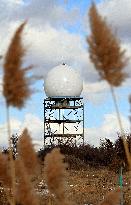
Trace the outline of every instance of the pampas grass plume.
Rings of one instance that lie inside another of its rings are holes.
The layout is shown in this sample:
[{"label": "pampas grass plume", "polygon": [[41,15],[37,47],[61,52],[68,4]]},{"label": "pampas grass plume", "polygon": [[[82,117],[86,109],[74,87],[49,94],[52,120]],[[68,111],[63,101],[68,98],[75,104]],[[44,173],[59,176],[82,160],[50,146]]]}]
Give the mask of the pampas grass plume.
[{"label": "pampas grass plume", "polygon": [[107,80],[110,85],[114,86],[118,86],[122,83],[126,76],[126,75],[123,71],[124,66],[127,65],[128,60],[129,59],[125,57],[125,50],[121,49],[119,40],[116,37],[111,28],[107,23],[105,19],[99,14],[94,3],[93,3],[89,11],[90,25],[92,33],[91,34],[87,39],[89,46],[90,60],[94,63],[95,67],[98,71],[101,78],[102,79]]},{"label": "pampas grass plume", "polygon": [[22,160],[27,171],[29,175],[31,175],[35,174],[38,170],[39,167],[38,162],[37,156],[33,145],[32,142],[32,140],[27,129],[24,129],[23,133],[22,134],[19,139],[18,144],[18,150],[19,156]]},{"label": "pampas grass plume", "polygon": [[122,50],[120,44],[119,40],[116,37],[111,28],[107,23],[105,19],[99,14],[96,7],[94,3],[92,3],[92,5],[89,11],[89,15],[91,31],[91,35],[87,38],[88,45],[89,43],[89,48],[90,58],[99,74],[101,79],[105,80],[109,83],[110,89],[113,99],[116,111],[117,117],[121,132],[125,151],[130,171],[131,169],[131,157],[125,137],[124,131],[120,114],[117,103],[117,101],[113,86],[120,86],[126,77],[128,75],[124,72],[124,68],[127,64],[129,59],[125,57],[125,50]]},{"label": "pampas grass plume", "polygon": [[4,186],[9,188],[10,186],[11,188],[11,179],[9,165],[7,164],[9,164],[7,156],[3,155],[5,154],[0,153],[0,181],[2,181]]},{"label": "pampas grass plume", "polygon": [[66,189],[66,165],[63,161],[64,157],[60,152],[60,149],[56,148],[54,148],[51,152],[46,155],[44,163],[45,165],[44,172],[45,170],[46,179],[48,187],[50,191],[50,192],[54,194],[56,199],[57,205],[69,205],[71,204],[66,197],[66,193],[65,195]]},{"label": "pampas grass plume", "polygon": [[7,107],[8,106],[13,106],[18,108],[22,108],[24,105],[25,101],[30,95],[30,90],[28,84],[28,80],[26,76],[25,75],[26,70],[24,69],[22,69],[23,58],[25,53],[25,48],[23,47],[22,38],[22,33],[25,26],[26,22],[24,22],[18,27],[13,37],[6,54],[5,56],[4,63],[3,67],[4,67],[3,87],[3,94],[6,100]]},{"label": "pampas grass plume", "polygon": [[24,164],[22,161],[23,160],[17,160],[16,165],[16,174],[19,180],[16,193],[16,201],[21,204],[26,205],[39,205],[39,201],[37,195],[36,196],[34,189],[33,191],[33,187],[30,181],[30,178],[27,172],[26,171]]}]

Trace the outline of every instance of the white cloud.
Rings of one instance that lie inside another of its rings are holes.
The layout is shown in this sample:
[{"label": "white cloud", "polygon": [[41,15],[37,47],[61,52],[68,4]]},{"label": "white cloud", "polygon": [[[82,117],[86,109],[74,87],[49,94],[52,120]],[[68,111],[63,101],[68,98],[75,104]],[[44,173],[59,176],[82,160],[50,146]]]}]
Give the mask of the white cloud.
[{"label": "white cloud", "polygon": [[28,113],[28,114],[25,115],[24,121],[25,122],[21,123],[21,127],[20,132],[26,127],[26,129],[27,127],[31,135],[34,140],[41,140],[43,136],[43,121],[33,114]]},{"label": "white cloud", "polygon": [[[31,136],[33,140],[33,142],[35,145],[37,141],[37,144],[41,145],[42,148],[43,144],[43,122],[36,116],[32,114],[29,113],[25,115],[25,117],[23,121],[21,121],[18,119],[11,118],[10,123],[11,121],[11,128],[12,134],[18,133],[16,134],[21,135],[22,132],[24,128],[26,128],[28,129]],[[3,147],[7,147],[8,145],[8,140],[7,125],[8,124],[4,123],[0,125],[0,146]]]},{"label": "white cloud", "polygon": [[[89,60],[88,54],[84,46],[83,38],[78,34],[74,33],[70,33],[66,28],[65,24],[68,22],[76,23],[78,19],[79,15],[75,8],[69,11],[55,2],[51,0],[46,2],[41,0],[36,1],[32,1],[27,5],[17,5],[15,1],[11,4],[9,0],[9,4],[7,4],[2,0],[0,11],[1,11],[0,16],[1,23],[0,30],[0,36],[1,44],[0,53],[4,54],[9,44],[11,38],[15,30],[20,23],[25,19],[29,19],[28,24],[26,28],[24,41],[28,51],[28,55],[27,59],[28,63],[33,63],[37,68],[33,70],[37,73],[45,75],[48,70],[64,61],[71,66],[81,71],[84,79],[91,81],[97,78],[97,74],[95,70],[91,64]],[[8,18],[5,16],[8,12]],[[13,10],[11,9],[13,4]],[[5,10],[2,9],[5,7]]]},{"label": "white cloud", "polygon": [[[7,0],[6,2],[3,0],[1,0],[1,4],[0,7],[1,13],[0,18],[5,17],[5,20],[9,20],[8,21],[12,20],[17,21],[15,20],[31,19],[32,23],[41,23],[41,25],[45,24],[45,22],[49,22],[54,25],[56,25],[64,20],[72,23],[76,21],[79,16],[79,12],[77,8],[74,8],[69,11],[68,11],[63,7],[56,1],[48,0],[49,1],[37,0],[38,1],[32,0],[27,3],[23,1],[15,0]],[[8,11],[8,13],[5,12]]]},{"label": "white cloud", "polygon": [[126,39],[130,39],[131,33],[131,11],[131,1],[129,0],[103,0],[98,4],[98,8],[102,15],[106,16],[107,18],[107,19],[112,26],[117,29],[118,35]]},{"label": "white cloud", "polygon": [[[64,29],[60,29],[58,30],[54,28],[49,25],[47,25],[42,29],[44,30],[39,30],[35,28],[31,27],[28,27],[28,31],[26,36],[25,37],[25,42],[30,45],[30,51],[29,49],[30,56],[28,61],[36,65],[38,65],[38,70],[36,67],[36,72],[40,72],[42,74],[46,74],[48,70],[64,61],[68,64],[77,69],[81,72],[85,79],[87,79],[90,81],[94,79],[92,78],[96,78],[97,74],[94,69],[93,66],[90,66],[88,55],[86,51],[83,47],[83,43],[82,39],[79,35],[70,33],[66,30]],[[32,38],[29,37],[32,36]]]},{"label": "white cloud", "polygon": [[[86,45],[85,38],[75,33],[71,33],[64,28],[64,23],[67,22],[67,16],[70,18],[75,19],[72,13],[75,11],[68,12],[62,7],[57,4],[50,1],[47,2],[39,0],[38,2],[32,1],[27,5],[20,6],[20,4],[18,8],[15,4],[15,12],[9,15],[12,17],[8,19],[8,26],[2,26],[0,30],[0,38],[2,42],[1,48],[1,52],[4,53],[6,49],[12,35],[18,25],[20,24],[22,16],[26,19],[28,15],[29,21],[25,31],[24,42],[27,47],[28,52],[27,56],[27,60],[28,64],[33,63],[35,66],[35,72],[45,76],[48,70],[64,61],[71,66],[79,70],[82,75],[84,80],[89,82],[98,81],[98,74],[93,65],[90,61],[87,50],[84,46]],[[128,47],[129,53],[130,54],[131,47],[130,44],[124,44],[125,47]],[[10,5],[3,5],[9,10],[11,10]],[[126,70],[130,73],[130,64]],[[61,22],[58,27],[54,22]],[[67,15],[64,15],[65,11]],[[7,34],[5,37],[5,32]],[[59,12],[55,11],[59,10]]]},{"label": "white cloud", "polygon": [[[95,105],[100,105],[106,102],[109,98],[111,94],[111,92],[109,84],[104,80],[100,80],[99,82],[84,82],[83,84],[83,88],[82,95],[85,102],[87,101],[87,100]],[[120,97],[123,101],[123,93],[120,92],[124,89],[126,90],[130,90],[129,89],[131,85],[131,81],[130,78],[129,78],[125,80],[120,87],[114,87],[115,93],[116,94],[118,99],[120,100]],[[129,94],[129,92],[131,91],[128,91],[128,96]]]},{"label": "white cloud", "polygon": [[[33,64],[34,66],[34,72],[41,75],[45,75],[48,71],[48,70],[61,63],[64,61],[65,62],[74,68],[80,71],[82,76],[83,76],[84,80],[93,81],[97,79],[98,75],[93,66],[90,62],[88,54],[86,50],[83,46],[83,41],[82,37],[74,33],[69,32],[63,28],[62,28],[58,30],[57,29],[52,27],[48,24],[47,26],[47,24],[42,28],[37,27],[33,27],[29,24],[28,24],[25,29],[23,42],[24,42],[26,49],[27,47],[26,63],[29,64]],[[16,22],[17,23],[10,23],[7,30],[8,33],[2,42],[1,48],[1,52],[3,55],[6,51],[9,44],[11,38],[15,30],[20,23]],[[6,31],[4,30],[0,35],[0,39],[2,40]]]},{"label": "white cloud", "polygon": [[104,81],[94,82],[92,83],[84,82],[83,86],[83,90],[82,95],[84,99],[84,101],[88,100],[94,104],[96,105],[101,104],[106,100],[110,90],[109,86],[107,82],[103,80]]},{"label": "white cloud", "polygon": [[[106,138],[107,138],[114,142],[117,138],[117,133],[120,133],[120,130],[117,117],[115,117],[117,116],[113,113],[109,114],[106,114],[103,121],[99,127],[85,128],[85,141],[92,145],[99,146],[100,144],[100,139],[103,140]],[[129,123],[128,119],[123,116],[121,116],[122,124],[124,128],[125,133],[129,133]]]},{"label": "white cloud", "polygon": [[[88,128],[87,126],[84,130],[85,134],[85,142],[86,142],[95,146],[99,146],[100,142],[100,139],[110,138],[109,139],[114,142],[117,138],[117,133],[120,131],[117,118],[115,114],[113,113],[111,114],[106,114],[103,121],[99,127],[94,127]],[[43,122],[41,119],[34,115],[30,113],[27,113],[23,122],[17,119],[11,119],[11,123],[12,131],[13,134],[17,133],[19,136],[22,132],[22,131],[25,127],[28,128],[28,129],[33,140],[33,142],[36,146],[38,148],[39,146],[39,148],[43,146],[43,139],[44,133],[43,126]],[[0,133],[0,145],[3,146],[7,146],[8,142],[7,131],[6,124],[2,124],[0,127],[1,132]],[[129,123],[128,119],[123,116],[121,116],[122,121],[124,129],[124,130],[127,134],[129,131]],[[53,126],[54,129],[59,128],[55,125],[53,125],[54,127]],[[72,129],[73,133],[75,133],[75,130]],[[80,131],[82,131],[81,128]]]},{"label": "white cloud", "polygon": [[[103,81],[98,82],[98,75],[93,65],[89,59],[88,53],[85,47],[86,45],[85,38],[76,33],[71,33],[65,28],[71,21],[72,27],[77,21],[79,16],[78,11],[76,8],[69,12],[51,0],[47,1],[37,0],[39,1],[33,0],[26,4],[20,3],[16,0],[6,0],[8,1],[1,0],[0,9],[0,40],[1,44],[0,49],[0,55],[5,53],[11,38],[16,28],[25,18],[29,20],[24,33],[24,42],[27,47],[28,51],[26,59],[26,63],[35,65],[34,69],[35,73],[45,75],[49,69],[64,61],[71,66],[80,71],[85,81],[83,93],[91,102],[98,103],[105,99],[108,88],[107,84]],[[123,38],[122,44],[123,48],[126,48],[129,56],[131,52],[131,45],[129,41],[126,40],[130,38],[131,31],[130,27],[131,11],[130,13],[131,2],[128,0],[106,0],[98,5],[98,7],[102,13],[107,17],[109,22],[119,30],[118,34]],[[38,117],[31,114],[26,114],[23,122],[18,120],[12,119],[13,125],[12,123],[13,132],[19,131],[20,133],[24,125],[28,127],[34,140],[41,143],[43,135],[43,122]],[[96,135],[101,132],[103,137],[108,134],[108,127],[105,122],[108,122],[110,133],[114,133],[114,125],[111,121],[116,122],[113,117],[105,116],[104,121],[98,129],[94,128],[87,128],[87,139],[89,135],[90,141],[98,144],[99,137]],[[6,140],[6,129],[5,124],[1,126],[5,128],[1,133],[0,144],[5,144]],[[130,87],[130,79],[123,84],[124,85]],[[126,70],[131,75],[130,63]],[[120,15],[125,7],[124,15]]]},{"label": "white cloud", "polygon": [[[7,127],[7,123],[4,123],[0,125],[0,146],[4,146],[3,147],[8,145],[8,136]],[[19,129],[20,131],[21,123],[18,119],[11,119],[11,126],[12,134],[18,133],[17,132]]]},{"label": "white cloud", "polygon": [[[72,9],[67,11],[67,10],[56,1],[48,0],[49,1],[36,0],[38,1],[32,0],[27,4],[23,4],[23,6],[19,7],[19,11],[18,8],[15,14],[13,15],[14,19],[30,19],[30,20],[33,25],[37,25],[36,24],[42,27],[44,24],[49,23],[53,26],[61,26],[62,22],[65,24],[74,24],[78,20],[79,14],[79,10],[76,8],[72,8]],[[17,12],[17,16],[16,14]]]}]

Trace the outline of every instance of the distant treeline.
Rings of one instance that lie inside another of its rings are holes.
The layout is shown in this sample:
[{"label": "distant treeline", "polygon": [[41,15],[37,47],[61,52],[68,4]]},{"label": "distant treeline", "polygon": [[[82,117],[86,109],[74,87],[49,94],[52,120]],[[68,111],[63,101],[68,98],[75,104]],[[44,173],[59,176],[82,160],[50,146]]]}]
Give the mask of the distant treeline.
[{"label": "distant treeline", "polygon": [[[80,145],[81,146],[69,145],[61,144],[58,146],[53,145],[49,147],[43,148],[38,151],[38,155],[39,159],[43,162],[46,155],[48,153],[55,147],[59,147],[61,151],[61,153],[65,155],[65,160],[68,164],[68,168],[75,169],[86,169],[88,165],[89,166],[95,167],[100,168],[98,167],[104,166],[117,172],[121,166],[123,167],[126,172],[128,169],[127,161],[124,148],[122,139],[120,135],[119,134],[117,139],[114,143],[109,139],[105,138],[105,140],[101,140],[100,146],[98,147],[91,146],[90,144]],[[18,135],[12,135],[12,144],[13,154],[14,160],[17,156],[17,143],[19,139]],[[131,134],[128,134],[126,137],[130,153],[131,153]],[[8,154],[8,149],[3,149],[2,153]]]},{"label": "distant treeline", "polygon": [[[121,136],[118,135],[118,138],[114,143],[110,141],[110,139],[105,138],[105,140],[101,141],[100,147],[95,147],[88,144],[83,145],[79,146],[64,145],[64,144],[59,145],[61,152],[66,156],[65,159],[68,163],[69,168],[79,169],[83,168],[84,169],[88,166],[99,167],[104,166],[109,168],[117,172],[121,166],[125,169],[123,170],[128,170],[128,167],[126,157],[122,140]],[[38,153],[38,157],[43,161],[46,154],[52,150],[55,146],[51,146],[44,149],[39,150]],[[130,134],[126,136],[126,138],[128,143],[130,154],[131,152],[131,134]]]}]

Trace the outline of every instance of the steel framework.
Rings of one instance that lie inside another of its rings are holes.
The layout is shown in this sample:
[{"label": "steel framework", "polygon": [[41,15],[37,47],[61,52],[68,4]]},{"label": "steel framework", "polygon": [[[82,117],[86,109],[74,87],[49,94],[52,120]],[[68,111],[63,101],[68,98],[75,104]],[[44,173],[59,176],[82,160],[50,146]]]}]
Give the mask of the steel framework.
[{"label": "steel framework", "polygon": [[74,145],[79,144],[84,144],[84,105],[82,101],[83,97],[51,97],[44,99],[44,147],[47,146],[58,144],[70,144]]}]

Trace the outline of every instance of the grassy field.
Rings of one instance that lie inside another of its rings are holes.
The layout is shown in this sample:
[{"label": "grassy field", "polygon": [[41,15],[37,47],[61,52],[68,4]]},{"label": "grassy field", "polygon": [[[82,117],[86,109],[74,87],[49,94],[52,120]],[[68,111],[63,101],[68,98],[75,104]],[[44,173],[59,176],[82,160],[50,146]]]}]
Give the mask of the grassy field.
[{"label": "grassy field", "polygon": [[[118,174],[117,174],[113,171],[109,170],[105,167],[99,167],[98,169],[85,165],[85,167],[86,168],[77,170],[68,168],[67,183],[67,190],[68,196],[74,203],[75,204],[79,205],[90,204],[96,205],[97,204],[103,200],[105,195],[110,191],[115,190],[119,187],[118,184]],[[37,180],[37,187],[39,187],[39,192],[41,200],[41,205],[46,205],[49,199],[49,194],[46,183],[45,182],[44,175],[43,171],[41,173],[41,174]],[[123,185],[124,200],[126,205],[129,205],[131,200],[130,190],[129,179],[129,175],[127,171],[123,176],[124,186]],[[43,169],[43,166],[41,166],[41,170],[44,170]],[[53,201],[53,196],[52,199]]]},{"label": "grassy field", "polygon": [[[119,189],[118,183],[118,179],[119,175],[114,171],[108,168],[103,166],[93,167],[92,166],[85,163],[81,160],[77,158],[74,157],[76,156],[71,156],[65,155],[66,160],[64,161],[68,162],[66,178],[65,181],[67,186],[66,190],[67,198],[75,205],[82,205],[91,204],[96,205],[100,203],[104,198],[108,192]],[[40,170],[38,175],[32,178],[32,184],[35,188],[35,191],[39,197],[40,201],[39,205],[46,205],[50,204],[55,205],[54,195],[51,195],[47,186],[46,180],[45,171],[44,161],[40,161]],[[130,205],[131,197],[130,190],[129,174],[128,172],[124,172],[123,177],[123,187],[124,201],[124,205]],[[2,205],[6,205],[8,204],[3,190],[1,186],[0,191],[0,204]],[[110,203],[109,204],[109,205],[113,205],[115,204]]]}]

